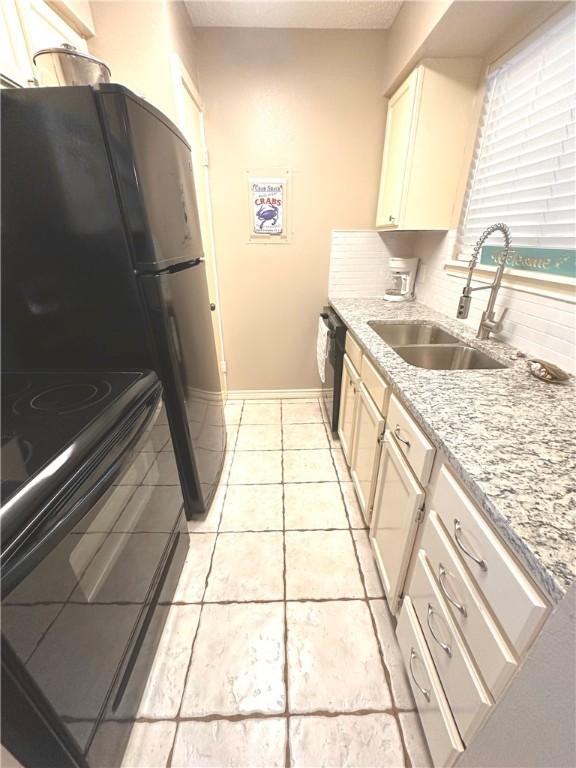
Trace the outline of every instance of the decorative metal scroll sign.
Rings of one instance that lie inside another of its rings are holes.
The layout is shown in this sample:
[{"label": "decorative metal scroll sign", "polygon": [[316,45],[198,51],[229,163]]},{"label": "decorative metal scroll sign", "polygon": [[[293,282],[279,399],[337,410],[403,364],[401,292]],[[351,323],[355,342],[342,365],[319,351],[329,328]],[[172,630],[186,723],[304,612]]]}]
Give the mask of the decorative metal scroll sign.
[{"label": "decorative metal scroll sign", "polygon": [[[507,267],[512,269],[568,277],[576,277],[576,249],[564,249],[519,247],[510,250],[507,260]],[[485,265],[496,266],[500,263],[503,252],[502,248],[497,246],[483,246],[481,252],[480,263]]]}]

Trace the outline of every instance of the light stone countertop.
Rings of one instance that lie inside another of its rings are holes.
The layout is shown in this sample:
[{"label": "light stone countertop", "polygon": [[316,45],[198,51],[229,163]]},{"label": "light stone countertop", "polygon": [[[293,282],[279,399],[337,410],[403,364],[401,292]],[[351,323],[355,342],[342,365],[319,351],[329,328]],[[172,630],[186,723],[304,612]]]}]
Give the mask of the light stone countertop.
[{"label": "light stone countertop", "polygon": [[[494,340],[482,341],[475,338],[475,330],[418,302],[390,303],[378,298],[331,298],[330,302],[350,331],[391,386],[392,390],[444,455],[473,497],[548,598],[554,603],[559,601],[576,578],[575,514],[576,510],[576,383],[574,378],[564,385],[540,382],[528,373],[526,359],[519,359],[515,348]],[[409,365],[368,325],[368,321],[433,323],[511,367],[504,369],[447,371],[428,370]]]}]

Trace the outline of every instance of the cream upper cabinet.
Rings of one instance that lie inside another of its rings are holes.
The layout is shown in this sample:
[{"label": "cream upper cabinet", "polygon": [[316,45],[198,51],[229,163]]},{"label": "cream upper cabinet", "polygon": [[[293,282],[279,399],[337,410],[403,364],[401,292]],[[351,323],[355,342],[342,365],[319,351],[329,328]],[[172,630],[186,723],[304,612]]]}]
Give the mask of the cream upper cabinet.
[{"label": "cream upper cabinet", "polygon": [[359,504],[366,522],[370,522],[375,483],[382,442],[385,421],[368,392],[364,383],[359,384],[355,415],[352,456],[350,467],[352,480],[354,485]]},{"label": "cream upper cabinet", "polygon": [[78,49],[87,52],[87,42],[57,13],[43,0],[19,0],[18,6],[30,59],[40,48],[59,47],[64,43],[73,45]]},{"label": "cream upper cabinet", "polygon": [[386,433],[378,471],[370,533],[370,539],[391,612],[396,615],[399,605],[399,598],[403,588],[425,495],[423,490],[414,476],[407,462],[390,433]]},{"label": "cream upper cabinet", "polygon": [[417,68],[390,99],[387,112],[386,131],[377,214],[377,227],[385,226],[396,227],[399,221],[410,143],[411,133],[414,122],[416,98],[418,87],[421,82],[421,68]]},{"label": "cream upper cabinet", "polygon": [[338,431],[341,445],[346,461],[350,465],[352,454],[352,449],[355,417],[355,413],[357,394],[357,390],[360,378],[358,373],[352,364],[347,354],[345,354],[343,362],[343,368],[340,405]]},{"label": "cream upper cabinet", "polygon": [[39,49],[60,46],[64,43],[73,44],[78,50],[87,51],[86,40],[68,24],[66,20],[43,0],[0,0],[0,76],[2,87],[13,86],[27,87],[34,78],[33,56]]},{"label": "cream upper cabinet", "polygon": [[0,79],[2,87],[11,87],[15,86],[26,87],[33,76],[32,66],[28,53],[24,31],[17,8],[15,0],[1,0],[0,5]]},{"label": "cream upper cabinet", "polygon": [[388,230],[446,230],[456,225],[458,219],[463,187],[463,180],[475,132],[474,120],[481,61],[476,59],[426,59],[416,68],[389,100],[376,223],[376,228]]}]

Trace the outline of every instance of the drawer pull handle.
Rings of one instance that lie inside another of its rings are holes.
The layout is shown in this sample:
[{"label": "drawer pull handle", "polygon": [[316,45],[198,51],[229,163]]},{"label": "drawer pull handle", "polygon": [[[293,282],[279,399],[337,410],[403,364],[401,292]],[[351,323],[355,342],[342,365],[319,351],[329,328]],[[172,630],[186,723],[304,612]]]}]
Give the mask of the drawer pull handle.
[{"label": "drawer pull handle", "polygon": [[475,562],[483,571],[487,571],[487,565],[484,559],[482,559],[466,548],[462,541],[461,534],[462,536],[462,527],[460,522],[458,519],[454,519],[454,535],[456,542],[463,553]]},{"label": "drawer pull handle", "polygon": [[413,668],[413,661],[418,657],[413,647],[411,649],[409,664],[409,667],[412,678],[416,686],[425,698],[427,702],[430,702],[430,695],[431,691],[421,686],[416,679]]},{"label": "drawer pull handle", "polygon": [[407,449],[411,448],[410,447],[410,442],[407,440],[401,437],[400,432],[400,427],[398,424],[394,430],[394,434],[398,441],[406,446]]},{"label": "drawer pull handle", "polygon": [[445,643],[438,638],[433,629],[431,624],[431,620],[434,614],[433,606],[429,603],[428,605],[427,620],[428,627],[430,631],[432,637],[441,648],[445,651],[449,658],[453,657],[452,656],[452,652],[450,644]]},{"label": "drawer pull handle", "polygon": [[467,611],[465,605],[458,602],[456,600],[448,591],[445,585],[444,581],[448,573],[445,567],[440,563],[439,566],[439,584],[442,591],[447,600],[465,617],[467,617]]}]

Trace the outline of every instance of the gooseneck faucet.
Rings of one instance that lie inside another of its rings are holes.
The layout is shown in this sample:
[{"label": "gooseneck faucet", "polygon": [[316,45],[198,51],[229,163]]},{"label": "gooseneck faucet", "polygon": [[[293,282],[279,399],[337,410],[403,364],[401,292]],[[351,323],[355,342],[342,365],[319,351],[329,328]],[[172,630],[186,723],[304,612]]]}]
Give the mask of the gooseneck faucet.
[{"label": "gooseneck faucet", "polygon": [[[458,304],[457,318],[464,319],[468,317],[472,292],[487,289],[491,290],[486,310],[483,312],[477,335],[478,339],[488,339],[491,332],[500,332],[502,325],[501,319],[496,321],[494,310],[497,296],[511,245],[511,238],[508,226],[503,223],[496,223],[487,228],[476,242],[469,265],[467,281]],[[479,258],[480,249],[489,236],[498,230],[503,235],[505,244],[492,285],[486,285],[471,287],[473,273]]]}]

